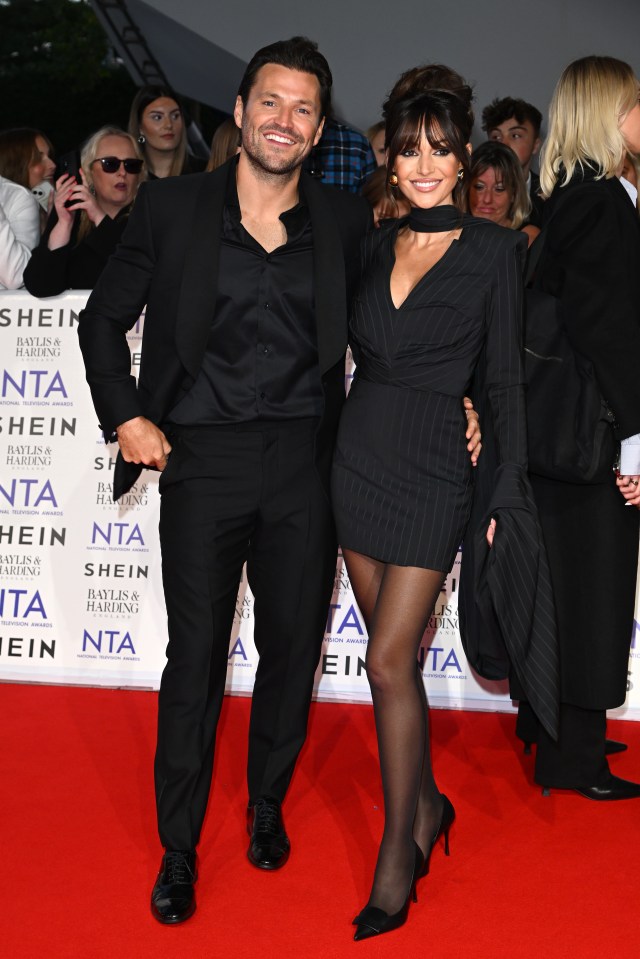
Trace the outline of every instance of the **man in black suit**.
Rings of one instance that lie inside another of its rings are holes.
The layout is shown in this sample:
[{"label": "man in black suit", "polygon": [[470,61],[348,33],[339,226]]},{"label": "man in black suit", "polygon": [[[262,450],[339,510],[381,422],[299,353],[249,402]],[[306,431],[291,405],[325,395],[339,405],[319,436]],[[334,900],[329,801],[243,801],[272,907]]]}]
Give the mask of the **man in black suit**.
[{"label": "man in black suit", "polygon": [[521,99],[508,97],[494,100],[482,111],[482,129],[486,132],[488,139],[504,142],[518,157],[526,181],[532,208],[527,223],[538,227],[542,227],[543,200],[540,194],[540,181],[536,173],[531,170],[532,158],[537,155],[542,144],[541,135],[542,115],[536,107]]},{"label": "man in black suit", "polygon": [[[152,914],[162,923],[180,923],[195,912],[196,849],[210,789],[216,728],[225,685],[229,641],[243,562],[255,600],[255,643],[260,656],[253,695],[248,758],[250,861],[261,869],[276,869],[286,862],[290,849],[280,810],[306,731],[308,712],[335,570],[336,542],[328,495],[331,455],[344,389],[344,359],[347,343],[347,304],[358,276],[360,240],[372,218],[364,200],[323,186],[301,173],[302,163],[320,137],[331,90],[331,71],[315,44],[301,37],[263,47],[247,66],[234,110],[242,136],[242,152],[214,173],[155,181],[142,186],[121,244],[108,265],[80,317],[79,337],[94,402],[106,439],[117,438],[120,449],[114,479],[114,498],[133,485],[143,465],[161,470],[160,538],[169,632],[168,661],[161,680],[155,776],[159,833],[165,852],[152,896]],[[126,334],[147,304],[139,382],[132,379]]]}]

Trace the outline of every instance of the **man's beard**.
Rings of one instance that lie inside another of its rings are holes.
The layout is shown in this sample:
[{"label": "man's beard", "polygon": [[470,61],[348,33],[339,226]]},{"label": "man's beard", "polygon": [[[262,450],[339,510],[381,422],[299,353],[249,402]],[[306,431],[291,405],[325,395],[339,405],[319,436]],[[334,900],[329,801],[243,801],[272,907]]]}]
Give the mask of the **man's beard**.
[{"label": "man's beard", "polygon": [[302,164],[309,150],[304,150],[292,157],[279,156],[269,153],[262,136],[262,130],[267,129],[294,140],[299,145],[302,141],[298,134],[287,128],[281,128],[271,123],[265,125],[254,132],[243,123],[242,130],[242,151],[246,156],[256,174],[262,178],[270,180],[275,177],[282,177],[289,179]]}]

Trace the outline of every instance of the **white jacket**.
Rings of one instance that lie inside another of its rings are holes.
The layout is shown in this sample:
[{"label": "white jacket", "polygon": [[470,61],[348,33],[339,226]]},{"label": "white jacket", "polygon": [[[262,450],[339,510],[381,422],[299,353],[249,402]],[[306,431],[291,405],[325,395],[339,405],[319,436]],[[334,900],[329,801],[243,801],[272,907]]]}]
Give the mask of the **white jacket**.
[{"label": "white jacket", "polygon": [[23,271],[31,256],[31,252],[38,244],[40,237],[40,222],[39,207],[37,201],[27,189],[5,178],[0,177],[0,289],[17,289],[23,285]]}]

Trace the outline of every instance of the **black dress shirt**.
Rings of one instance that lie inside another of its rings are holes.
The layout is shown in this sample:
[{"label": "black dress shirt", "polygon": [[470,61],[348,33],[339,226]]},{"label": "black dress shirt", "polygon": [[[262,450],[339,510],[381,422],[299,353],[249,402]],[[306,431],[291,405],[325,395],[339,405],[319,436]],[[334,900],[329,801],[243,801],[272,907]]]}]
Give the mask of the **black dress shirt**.
[{"label": "black dress shirt", "polygon": [[268,253],[242,226],[234,173],[229,176],[222,226],[218,291],[205,357],[195,383],[169,414],[168,421],[181,425],[214,425],[264,420],[275,421],[322,416],[323,396],[319,369],[313,283],[313,244],[311,218],[303,196],[297,205],[280,216],[287,233],[287,243]]}]

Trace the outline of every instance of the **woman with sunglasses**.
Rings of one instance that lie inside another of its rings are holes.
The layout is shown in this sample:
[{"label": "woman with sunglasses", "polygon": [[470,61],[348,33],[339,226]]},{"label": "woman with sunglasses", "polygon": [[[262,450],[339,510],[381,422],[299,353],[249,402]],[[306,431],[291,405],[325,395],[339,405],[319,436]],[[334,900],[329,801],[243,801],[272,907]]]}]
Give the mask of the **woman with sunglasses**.
[{"label": "woman with sunglasses", "polygon": [[130,209],[143,176],[143,163],[134,138],[117,128],[104,127],[88,139],[81,152],[80,177],[65,173],[56,180],[54,208],[41,241],[25,270],[24,283],[29,292],[40,297],[57,295],[68,289],[92,289],[121,237]]}]

